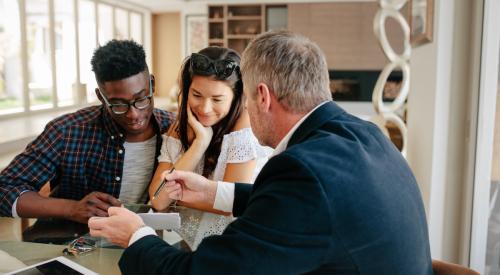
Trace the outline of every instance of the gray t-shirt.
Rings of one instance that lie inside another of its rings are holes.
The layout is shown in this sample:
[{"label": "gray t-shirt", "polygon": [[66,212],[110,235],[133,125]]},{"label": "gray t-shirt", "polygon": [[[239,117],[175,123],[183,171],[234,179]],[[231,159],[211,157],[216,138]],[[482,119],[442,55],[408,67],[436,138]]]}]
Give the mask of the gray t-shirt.
[{"label": "gray t-shirt", "polygon": [[156,140],[156,136],[154,136],[150,139],[142,142],[136,142],[132,143],[126,142],[124,144],[125,151],[123,171],[121,188],[119,198],[122,203],[134,203],[143,202],[147,196],[147,189],[154,171],[153,167],[155,160]]}]

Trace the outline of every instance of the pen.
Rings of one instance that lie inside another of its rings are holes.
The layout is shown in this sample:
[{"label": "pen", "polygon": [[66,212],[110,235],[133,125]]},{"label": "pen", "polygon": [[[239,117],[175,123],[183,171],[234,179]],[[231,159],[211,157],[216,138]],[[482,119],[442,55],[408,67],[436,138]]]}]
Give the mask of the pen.
[{"label": "pen", "polygon": [[[165,179],[164,178],[162,182],[156,191],[155,192],[153,196],[153,199],[155,199],[155,198],[161,190],[166,183]],[[172,167],[170,171],[169,170],[168,174],[172,173],[175,169],[175,167]]]}]

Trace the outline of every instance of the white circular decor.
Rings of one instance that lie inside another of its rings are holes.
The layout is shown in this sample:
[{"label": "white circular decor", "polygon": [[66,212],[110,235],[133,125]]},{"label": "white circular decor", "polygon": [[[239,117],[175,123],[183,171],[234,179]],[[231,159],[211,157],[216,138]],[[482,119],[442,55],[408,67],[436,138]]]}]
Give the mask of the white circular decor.
[{"label": "white circular decor", "polygon": [[[410,36],[410,29],[408,24],[406,20],[402,14],[398,11],[393,9],[379,9],[375,16],[374,21],[374,32],[384,52],[389,60],[393,62],[399,61],[400,59],[407,60],[410,58],[411,51]],[[404,47],[403,54],[399,55],[395,52],[388,40],[386,33],[385,26],[385,22],[388,17],[395,19],[400,25],[400,26],[403,31],[404,39],[403,43]]]},{"label": "white circular decor", "polygon": [[[410,70],[409,66],[407,62],[399,62],[395,63],[388,63],[380,74],[375,86],[372,96],[372,102],[377,113],[382,113],[395,112],[399,109],[403,107],[408,95],[409,90]],[[399,93],[397,97],[392,102],[388,103],[383,103],[383,95],[384,87],[391,72],[396,68],[400,68],[402,71],[402,81]]]},{"label": "white circular decor", "polygon": [[[409,61],[411,53],[410,34],[410,29],[408,23],[399,10],[406,4],[407,0],[380,0],[380,8],[376,14],[373,23],[374,32],[383,51],[389,61],[380,74],[375,86],[372,96],[372,103],[377,115],[378,127],[383,128],[383,132],[387,133],[386,125],[388,121],[396,126],[401,133],[402,141],[401,153],[406,159],[407,147],[407,128],[404,121],[398,113],[405,113],[406,104],[405,103],[409,93],[410,71]],[[403,42],[404,48],[403,53],[399,54],[396,53],[389,42],[386,34],[385,23],[388,17],[393,18],[400,26],[403,31]],[[391,102],[386,103],[383,101],[384,91],[388,78],[393,71],[399,68],[402,72],[402,81],[400,87],[399,93],[395,99]]]},{"label": "white circular decor", "polygon": [[399,10],[406,4],[407,0],[381,0],[380,2],[380,6],[384,9],[392,9]]}]

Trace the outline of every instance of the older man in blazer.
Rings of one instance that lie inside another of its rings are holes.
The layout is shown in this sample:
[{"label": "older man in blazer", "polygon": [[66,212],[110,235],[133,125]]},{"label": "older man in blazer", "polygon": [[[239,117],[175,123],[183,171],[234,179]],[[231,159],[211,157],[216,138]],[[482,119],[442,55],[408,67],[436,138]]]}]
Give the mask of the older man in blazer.
[{"label": "older man in blazer", "polygon": [[331,101],[328,71],[324,56],[316,44],[303,37],[283,31],[265,33],[257,37],[244,51],[241,68],[252,128],[261,143],[275,148],[275,152],[258,176],[254,185],[214,182],[193,173],[178,171],[164,176],[168,182],[163,192],[169,192],[171,197],[203,210],[231,212],[237,219],[229,225],[222,235],[206,237],[195,252],[179,251],[155,236],[152,229],[145,227],[139,217],[124,208],[109,208],[109,218],[90,219],[89,224],[93,235],[106,237],[126,248],[120,261],[120,268],[124,274],[296,274],[304,273],[326,274],[432,274],[426,218],[420,192],[414,177],[404,158],[375,125],[352,116]]}]

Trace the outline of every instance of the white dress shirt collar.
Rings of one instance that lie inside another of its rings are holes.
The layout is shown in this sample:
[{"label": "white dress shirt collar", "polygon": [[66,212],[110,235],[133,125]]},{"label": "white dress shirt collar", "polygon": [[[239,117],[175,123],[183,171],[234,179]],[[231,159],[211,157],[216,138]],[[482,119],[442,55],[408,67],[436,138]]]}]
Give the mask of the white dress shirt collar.
[{"label": "white dress shirt collar", "polygon": [[329,101],[325,101],[318,105],[308,113],[304,116],[293,126],[279,143],[276,147],[272,154],[270,158],[279,154],[286,150],[288,143],[292,136],[301,124],[318,108],[328,102]]}]

